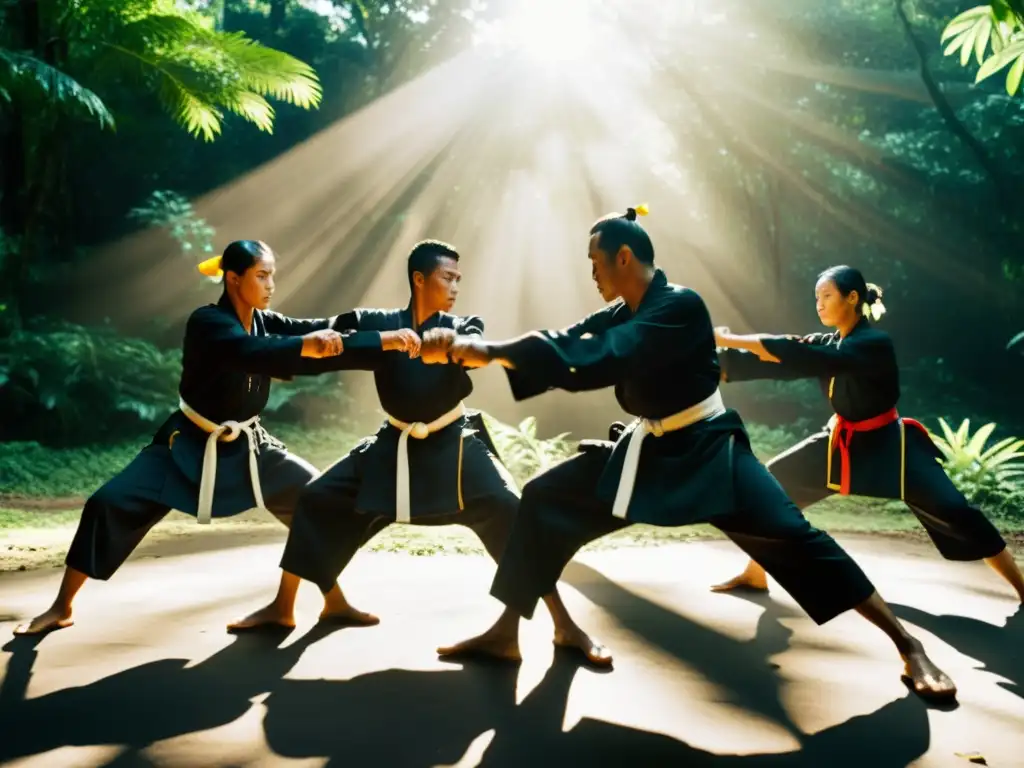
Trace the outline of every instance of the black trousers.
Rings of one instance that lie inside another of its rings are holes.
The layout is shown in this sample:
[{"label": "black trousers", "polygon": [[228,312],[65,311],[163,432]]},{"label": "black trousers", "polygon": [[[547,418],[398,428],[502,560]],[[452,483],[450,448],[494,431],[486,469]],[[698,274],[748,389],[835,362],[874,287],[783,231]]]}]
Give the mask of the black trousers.
[{"label": "black trousers", "polygon": [[[964,496],[956,487],[922,441],[927,438],[916,429],[908,427],[906,431],[904,500],[919,520],[942,556],[953,561],[974,561],[998,555],[1007,546],[1000,533],[981,511],[972,507]],[[769,461],[767,467],[797,506],[803,509],[833,494],[826,484],[828,449],[828,432],[814,435]],[[839,456],[837,451],[833,460],[833,474],[837,477]],[[856,462],[856,442],[851,448],[851,462]],[[894,456],[886,461],[899,462],[897,450]],[[884,498],[899,498],[897,494],[880,496]]]},{"label": "black trousers", "polygon": [[[121,472],[105,484],[87,500],[75,535],[66,558],[66,565],[94,579],[108,580],[128,558],[152,527],[170,511],[171,507],[161,501],[166,483],[185,483],[168,447],[158,444],[148,446]],[[301,458],[283,449],[265,445],[260,448],[258,466],[265,506],[285,525],[289,527],[302,488],[317,475],[316,468]]]},{"label": "black trousers", "polygon": [[[334,587],[341,573],[362,546],[394,521],[393,517],[357,511],[356,501],[362,480],[356,455],[349,454],[327,470],[307,486],[302,492],[281,561],[281,569],[316,584],[324,594]],[[516,516],[519,499],[511,490],[482,498],[467,500],[463,510],[448,514],[412,517],[411,524],[430,526],[458,524],[467,527],[478,536],[488,553],[496,562],[501,558]]]},{"label": "black trousers", "polygon": [[[876,590],[853,559],[826,533],[812,527],[769,472],[744,445],[736,443],[733,459],[736,509],[731,515],[708,520],[764,567],[819,625],[867,600]],[[525,487],[513,530],[492,586],[492,595],[526,618],[531,618],[539,598],[553,589],[566,564],[583,545],[631,524],[611,516],[611,505],[595,497],[594,490],[607,458],[607,452],[588,450],[533,479]]]}]

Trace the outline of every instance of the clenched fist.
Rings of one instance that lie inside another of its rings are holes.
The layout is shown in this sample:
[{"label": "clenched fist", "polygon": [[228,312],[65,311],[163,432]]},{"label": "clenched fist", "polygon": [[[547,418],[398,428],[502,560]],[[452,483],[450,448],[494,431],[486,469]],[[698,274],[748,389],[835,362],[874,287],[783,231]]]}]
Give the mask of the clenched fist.
[{"label": "clenched fist", "polygon": [[312,332],[303,336],[303,342],[301,356],[311,358],[322,358],[335,356],[341,354],[344,349],[342,337],[338,331],[324,329]]},{"label": "clenched fist", "polygon": [[427,330],[423,335],[423,341],[419,356],[425,363],[440,364],[449,363],[449,351],[458,338],[458,334],[453,329],[441,328]]},{"label": "clenched fist", "polygon": [[472,368],[484,367],[491,362],[491,353],[487,343],[481,339],[470,336],[462,336],[454,341],[449,350],[452,361],[459,363],[465,367]]},{"label": "clenched fist", "polygon": [[418,334],[414,331],[406,328],[396,330],[381,332],[382,348],[386,351],[407,351],[410,358],[415,358],[420,354],[421,340]]}]

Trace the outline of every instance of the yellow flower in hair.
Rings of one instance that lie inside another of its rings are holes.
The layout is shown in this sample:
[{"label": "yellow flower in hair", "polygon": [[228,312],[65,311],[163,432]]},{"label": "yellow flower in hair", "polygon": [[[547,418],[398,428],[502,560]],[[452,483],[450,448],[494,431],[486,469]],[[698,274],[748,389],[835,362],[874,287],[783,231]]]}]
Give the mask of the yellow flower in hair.
[{"label": "yellow flower in hair", "polygon": [[222,256],[216,256],[200,263],[197,268],[200,273],[207,277],[216,278],[223,276],[223,271],[221,266]]},{"label": "yellow flower in hair", "polygon": [[649,206],[645,203],[636,206],[634,210],[638,216],[647,216],[649,213]]}]

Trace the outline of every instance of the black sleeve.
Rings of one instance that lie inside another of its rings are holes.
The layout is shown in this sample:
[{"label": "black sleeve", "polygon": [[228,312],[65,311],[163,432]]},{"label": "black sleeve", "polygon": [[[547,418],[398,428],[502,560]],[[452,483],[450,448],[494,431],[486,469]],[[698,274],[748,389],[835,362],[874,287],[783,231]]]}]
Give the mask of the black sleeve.
[{"label": "black sleeve", "polygon": [[594,390],[612,386],[638,367],[644,367],[651,359],[668,357],[688,358],[698,344],[706,342],[710,328],[705,313],[699,311],[699,300],[684,293],[673,293],[644,308],[633,317],[603,330],[592,323],[595,334],[589,331],[580,336],[561,331],[538,331],[504,346],[498,353],[515,365],[507,374],[514,398],[522,400],[556,388],[572,392]]},{"label": "black sleeve", "polygon": [[762,343],[766,350],[780,360],[781,364],[801,373],[806,377],[824,377],[869,370],[892,361],[894,353],[888,334],[872,331],[866,331],[848,337],[838,344],[808,343],[803,340],[784,337],[763,337]]},{"label": "black sleeve", "polygon": [[301,359],[302,341],[301,337],[280,335],[254,336],[246,332],[237,319],[212,306],[195,311],[189,319],[186,329],[186,341],[190,340],[206,355],[232,368],[253,374],[262,374],[278,377],[287,377]]},{"label": "black sleeve", "polygon": [[[718,351],[719,362],[723,372],[723,377],[726,382],[738,382],[758,380],[792,380],[812,377],[802,369],[784,361],[778,363],[763,361],[755,354],[745,350],[721,348]],[[831,337],[831,334],[816,333],[801,337],[800,343],[814,345],[825,345]]]},{"label": "black sleeve", "polygon": [[316,331],[330,329],[335,318],[305,319],[294,318],[271,311],[261,311],[266,332],[271,335],[300,336]]}]

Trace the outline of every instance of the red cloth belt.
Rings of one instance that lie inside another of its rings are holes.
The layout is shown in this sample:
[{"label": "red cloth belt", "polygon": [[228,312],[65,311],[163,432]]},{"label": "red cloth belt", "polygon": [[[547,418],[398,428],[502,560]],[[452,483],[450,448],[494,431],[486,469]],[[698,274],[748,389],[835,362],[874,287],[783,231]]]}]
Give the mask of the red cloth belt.
[{"label": "red cloth belt", "polygon": [[[847,496],[850,492],[851,470],[849,448],[854,433],[874,431],[901,420],[896,408],[892,409],[872,418],[860,421],[851,421],[837,414],[835,425],[833,429],[833,451],[838,448],[840,455],[841,472],[840,493]],[[918,421],[912,419],[902,418],[903,423],[920,429],[927,436],[928,430]]]}]

